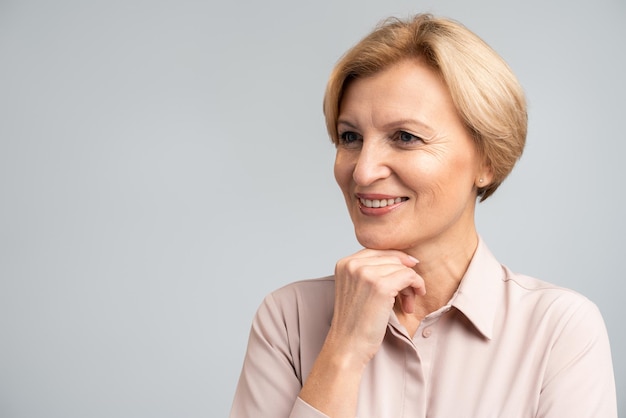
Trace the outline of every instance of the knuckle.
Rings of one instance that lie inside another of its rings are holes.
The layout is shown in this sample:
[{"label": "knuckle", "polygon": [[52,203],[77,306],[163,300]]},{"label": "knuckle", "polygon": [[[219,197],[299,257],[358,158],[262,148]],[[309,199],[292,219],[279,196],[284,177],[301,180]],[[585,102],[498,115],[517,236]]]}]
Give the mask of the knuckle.
[{"label": "knuckle", "polygon": [[387,281],[385,280],[377,280],[371,282],[371,285],[375,293],[388,295],[396,297],[394,296],[398,293],[396,292],[395,292],[393,288],[390,288]]}]

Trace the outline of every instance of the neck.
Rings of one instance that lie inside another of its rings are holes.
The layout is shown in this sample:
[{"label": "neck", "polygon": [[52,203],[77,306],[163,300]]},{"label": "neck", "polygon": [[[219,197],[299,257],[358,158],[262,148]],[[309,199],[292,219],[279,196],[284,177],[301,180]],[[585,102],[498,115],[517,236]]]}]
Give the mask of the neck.
[{"label": "neck", "polygon": [[399,320],[407,329],[412,337],[413,336],[422,319],[427,315],[439,309],[448,303],[458,287],[470,263],[478,244],[478,237],[474,229],[473,234],[468,234],[464,240],[456,240],[454,245],[433,244],[420,246],[410,253],[421,261],[413,268],[424,280],[427,292],[425,296],[416,296],[416,307],[415,312],[408,314],[404,313],[398,302],[394,309]]}]

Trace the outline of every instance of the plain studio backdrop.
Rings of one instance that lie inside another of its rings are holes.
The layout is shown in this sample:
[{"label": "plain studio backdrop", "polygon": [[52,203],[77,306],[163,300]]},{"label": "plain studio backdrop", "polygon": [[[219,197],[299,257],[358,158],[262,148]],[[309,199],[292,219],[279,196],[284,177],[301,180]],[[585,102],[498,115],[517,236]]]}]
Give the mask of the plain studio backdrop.
[{"label": "plain studio backdrop", "polygon": [[527,92],[530,118],[528,145],[519,165],[498,192],[476,210],[479,231],[497,257],[510,268],[582,292],[599,306],[610,334],[621,415],[626,414],[626,334],[624,324],[625,194],[626,116],[626,4],[624,0],[441,1],[357,0],[288,1],[95,0],[23,1],[0,0],[0,416],[4,418],[226,417],[242,363],[251,320],[265,294],[292,281],[331,274],[336,260],[359,249],[342,198],[332,176],[334,149],[326,134],[320,105],[327,76],[338,57],[387,15],[405,17],[422,10],[459,20],[493,46],[510,64]]}]

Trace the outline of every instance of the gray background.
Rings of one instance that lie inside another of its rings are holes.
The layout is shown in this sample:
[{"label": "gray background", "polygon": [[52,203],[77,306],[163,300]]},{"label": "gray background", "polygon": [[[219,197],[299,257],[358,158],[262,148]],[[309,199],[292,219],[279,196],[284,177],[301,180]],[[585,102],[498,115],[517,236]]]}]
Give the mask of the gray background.
[{"label": "gray background", "polygon": [[229,2],[112,0],[0,1],[0,416],[4,418],[39,417],[218,417],[227,415],[242,362],[251,319],[264,294],[291,281],[331,274],[336,260],[358,249],[340,192],[332,179],[333,148],[326,136],[321,111],[323,89],[330,69],[339,56],[385,16],[427,11],[458,19],[492,45],[509,62],[527,91],[530,108],[529,144],[520,164],[500,190],[477,210],[479,230],[495,254],[510,268],[581,291],[602,310],[611,338],[620,411],[626,415],[626,338],[623,318],[625,213],[624,186],[626,67],[626,4],[625,0],[427,1],[322,0],[310,3],[285,0]]}]

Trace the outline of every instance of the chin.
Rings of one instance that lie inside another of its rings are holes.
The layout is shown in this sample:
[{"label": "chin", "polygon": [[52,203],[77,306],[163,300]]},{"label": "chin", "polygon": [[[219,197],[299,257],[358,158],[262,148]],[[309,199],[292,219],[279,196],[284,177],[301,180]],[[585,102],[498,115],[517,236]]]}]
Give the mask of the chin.
[{"label": "chin", "polygon": [[403,250],[406,246],[402,243],[395,239],[389,239],[389,237],[383,237],[357,233],[356,237],[359,243],[365,248],[377,250]]}]

